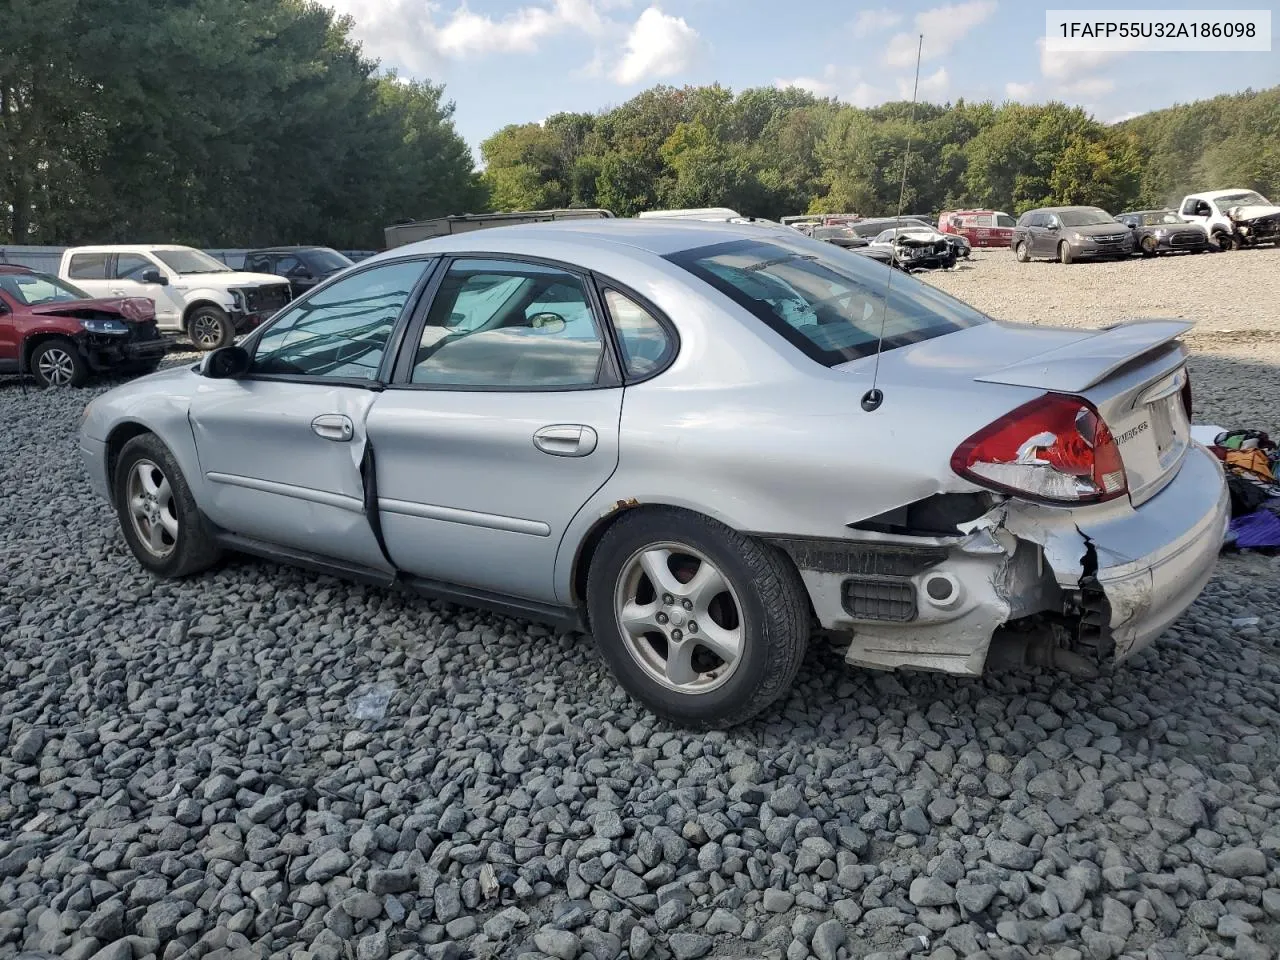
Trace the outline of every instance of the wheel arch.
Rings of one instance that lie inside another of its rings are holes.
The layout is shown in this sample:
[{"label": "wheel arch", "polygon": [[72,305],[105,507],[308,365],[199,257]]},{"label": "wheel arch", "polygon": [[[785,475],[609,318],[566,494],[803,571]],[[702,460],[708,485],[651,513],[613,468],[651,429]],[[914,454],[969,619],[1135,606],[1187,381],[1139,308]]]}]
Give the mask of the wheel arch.
[{"label": "wheel arch", "polygon": [[19,353],[19,373],[30,373],[30,360],[36,349],[43,343],[55,340],[64,340],[68,342],[79,351],[79,347],[73,335],[59,331],[38,331],[25,338],[22,342]]},{"label": "wheel arch", "polygon": [[[625,516],[630,516],[638,512],[674,512],[717,522],[736,529],[722,518],[673,502],[649,501],[642,503],[634,499],[618,500],[614,509],[597,519],[588,529],[577,545],[570,570],[570,601],[574,608],[580,611],[585,625],[590,629],[589,616],[586,600],[588,575],[597,549],[607,532]],[[766,544],[776,551],[799,576],[799,571],[791,554]],[[806,589],[804,598],[812,610],[812,603]],[[737,530],[745,536],[753,536],[743,531]]]},{"label": "wheel arch", "polygon": [[205,307],[213,307],[227,315],[228,307],[206,294],[198,294],[196,299],[189,303],[184,309],[181,321],[181,329],[186,332],[191,316],[198,310]]},{"label": "wheel arch", "polygon": [[140,435],[156,433],[151,428],[133,420],[126,420],[113,427],[106,440],[106,448],[105,452],[108,487],[114,493],[115,470],[121,453],[125,445],[131,440]]}]

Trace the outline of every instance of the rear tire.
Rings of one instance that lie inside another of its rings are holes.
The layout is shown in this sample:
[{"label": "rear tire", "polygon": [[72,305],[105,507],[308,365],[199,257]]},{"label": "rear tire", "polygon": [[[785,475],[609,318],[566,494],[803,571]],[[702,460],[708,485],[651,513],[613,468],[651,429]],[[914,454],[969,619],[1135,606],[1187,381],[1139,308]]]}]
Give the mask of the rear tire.
[{"label": "rear tire", "polygon": [[29,371],[41,388],[82,386],[88,379],[90,372],[86,361],[73,341],[60,337],[39,342],[29,357]]},{"label": "rear tire", "polygon": [[146,433],[128,440],[118,457],[112,481],[112,497],[126,542],[141,565],[159,577],[174,578],[202,572],[215,564],[221,558],[221,551],[210,534],[177,462],[167,447],[155,434]]},{"label": "rear tire", "polygon": [[1064,241],[1059,244],[1059,262],[1065,265],[1073,264],[1073,259],[1071,253],[1069,244]]},{"label": "rear tire", "polygon": [[1026,241],[1020,241],[1014,249],[1016,260],[1021,263],[1028,263],[1031,259]]},{"label": "rear tire", "polygon": [[194,310],[188,318],[186,330],[194,346],[201,351],[208,352],[230,344],[235,338],[235,329],[227,313],[217,306],[205,305]]},{"label": "rear tire", "polygon": [[624,689],[656,715],[687,728],[703,730],[736,726],[762,711],[788,690],[804,657],[809,633],[809,607],[803,583],[787,558],[775,549],[701,515],[666,508],[641,510],[623,515],[604,535],[592,559],[586,587],[590,628],[601,654]]}]

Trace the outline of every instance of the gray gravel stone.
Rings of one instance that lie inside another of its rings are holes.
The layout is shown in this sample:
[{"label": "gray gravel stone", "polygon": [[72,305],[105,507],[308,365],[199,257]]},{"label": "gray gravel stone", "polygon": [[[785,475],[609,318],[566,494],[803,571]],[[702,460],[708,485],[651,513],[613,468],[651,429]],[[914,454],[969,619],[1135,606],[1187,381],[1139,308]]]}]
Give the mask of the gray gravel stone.
[{"label": "gray gravel stone", "polygon": [[534,935],[534,943],[542,953],[560,960],[573,960],[577,957],[580,950],[580,946],[577,936],[571,932],[548,927],[540,930]]},{"label": "gray gravel stone", "polygon": [[675,933],[668,940],[668,946],[676,960],[695,960],[704,956],[711,951],[713,944],[711,939],[705,935],[689,933]]},{"label": "gray gravel stone", "polygon": [[1236,846],[1223,851],[1213,858],[1213,869],[1224,876],[1235,878],[1264,875],[1266,871],[1266,859],[1261,850],[1252,846]]}]

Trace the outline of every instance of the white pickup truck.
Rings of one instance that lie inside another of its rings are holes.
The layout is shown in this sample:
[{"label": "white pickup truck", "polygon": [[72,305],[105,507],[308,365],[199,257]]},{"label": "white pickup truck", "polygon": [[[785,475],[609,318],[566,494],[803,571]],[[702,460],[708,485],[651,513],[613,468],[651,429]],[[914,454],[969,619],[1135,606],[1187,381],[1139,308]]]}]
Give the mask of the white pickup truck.
[{"label": "white pickup truck", "polygon": [[197,348],[206,352],[231,343],[236,335],[251,330],[290,301],[290,284],[284,277],[235,271],[217,259],[195,248],[176,245],[105,245],[68,248],[62,255],[58,276],[95,297],[133,296],[150,298],[155,303],[158,329],[187,335]]},{"label": "white pickup truck", "polygon": [[1183,220],[1202,225],[1218,249],[1227,250],[1264,243],[1280,243],[1280,207],[1272,204],[1258,192],[1242,188],[1230,188],[1188,195],[1183,200],[1178,212]]}]

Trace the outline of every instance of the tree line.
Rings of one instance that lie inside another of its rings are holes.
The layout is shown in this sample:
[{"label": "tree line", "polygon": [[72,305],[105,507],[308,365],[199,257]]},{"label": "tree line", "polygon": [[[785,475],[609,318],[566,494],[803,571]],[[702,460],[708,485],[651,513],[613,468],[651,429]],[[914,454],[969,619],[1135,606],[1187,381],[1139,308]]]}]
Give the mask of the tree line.
[{"label": "tree line", "polygon": [[1074,106],[1005,103],[888,104],[865,110],[796,89],[658,86],[599,113],[560,113],[542,122],[504,127],[482,143],[483,174],[453,124],[454,107],[439,84],[403,81],[382,71],[351,37],[352,22],[313,0],[21,0],[7,6],[0,29],[0,243],[181,242],[204,246],[316,243],[359,248],[381,245],[381,227],[398,220],[486,210],[602,206],[624,216],[655,207],[726,206],[769,219],[800,212],[892,213],[897,207],[904,153],[911,142],[904,204],[913,213],[971,204],[1016,212],[1042,204],[1091,203],[1114,209],[1165,205],[1193,188],[1241,185],[1280,195],[1280,87],[1180,105],[1108,127]]},{"label": "tree line", "polygon": [[208,246],[314,242],[359,249],[381,244],[381,226],[403,215],[432,216],[485,204],[485,194],[469,149],[452,125],[453,108],[439,84],[403,82],[382,74],[350,37],[351,23],[318,3],[295,0],[39,0],[17,0],[0,15],[0,242],[35,245],[92,242],[182,242]]},{"label": "tree line", "polygon": [[1169,205],[1191,190],[1240,185],[1280,195],[1280,87],[1172,107],[1114,125],[1104,125],[1079,108],[1056,102],[1037,105],[979,103],[917,104],[898,102],[864,110],[796,89],[752,88],[736,94],[720,86],[656,87],[611,110],[597,114],[561,113],[539,124],[509,125],[483,142],[484,178],[495,208],[512,210],[564,206],[605,207],[623,216],[654,208],[729,206],[745,214],[775,219],[786,214],[836,212],[887,215],[896,211],[906,156],[905,210],[924,213],[969,206],[1017,212],[1043,205],[1094,204],[1112,211]]}]

